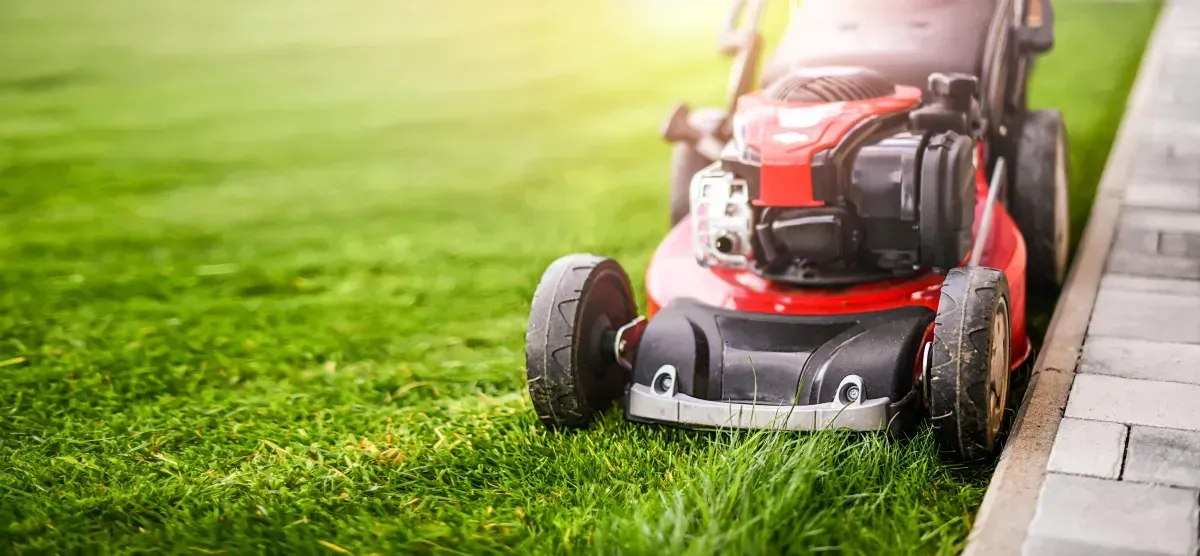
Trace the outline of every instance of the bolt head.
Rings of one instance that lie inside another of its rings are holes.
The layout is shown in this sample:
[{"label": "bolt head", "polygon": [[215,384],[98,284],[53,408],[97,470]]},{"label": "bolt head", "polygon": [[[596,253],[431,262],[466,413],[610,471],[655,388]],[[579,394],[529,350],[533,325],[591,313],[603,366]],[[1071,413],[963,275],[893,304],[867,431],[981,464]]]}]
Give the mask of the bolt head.
[{"label": "bolt head", "polygon": [[851,385],[846,388],[845,393],[845,397],[848,402],[852,402],[857,401],[860,395],[860,390],[857,386]]},{"label": "bolt head", "polygon": [[663,374],[656,377],[653,384],[653,390],[660,395],[665,395],[671,392],[675,378],[668,374]]}]

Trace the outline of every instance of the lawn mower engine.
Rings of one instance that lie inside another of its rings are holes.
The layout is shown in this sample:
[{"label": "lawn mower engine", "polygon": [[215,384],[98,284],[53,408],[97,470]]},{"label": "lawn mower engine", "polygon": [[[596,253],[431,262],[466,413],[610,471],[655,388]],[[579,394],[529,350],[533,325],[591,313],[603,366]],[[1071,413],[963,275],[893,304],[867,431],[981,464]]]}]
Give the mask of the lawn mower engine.
[{"label": "lawn mower engine", "polygon": [[911,275],[923,268],[948,269],[960,265],[971,245],[975,206],[975,141],[968,128],[973,79],[940,77],[948,93],[953,86],[963,98],[963,111],[944,106],[913,112],[922,96],[918,89],[893,85],[877,74],[865,70],[824,68],[818,71],[792,73],[765,90],[741,97],[733,123],[733,136],[720,160],[693,177],[691,195],[695,249],[699,263],[708,267],[751,268],[765,279],[805,287],[839,286]]}]

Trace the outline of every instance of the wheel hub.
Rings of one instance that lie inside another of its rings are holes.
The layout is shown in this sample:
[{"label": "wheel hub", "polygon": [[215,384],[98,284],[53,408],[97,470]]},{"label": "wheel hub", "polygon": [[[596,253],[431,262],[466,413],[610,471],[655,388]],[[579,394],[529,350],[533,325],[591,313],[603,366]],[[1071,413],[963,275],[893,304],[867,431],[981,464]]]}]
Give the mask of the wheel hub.
[{"label": "wheel hub", "polygon": [[1054,175],[1054,220],[1055,277],[1059,285],[1064,283],[1067,271],[1069,250],[1069,232],[1070,222],[1068,206],[1068,171],[1066,159],[1066,145],[1061,128],[1056,140],[1056,149]]},{"label": "wheel hub", "polygon": [[1002,303],[998,308],[996,317],[993,322],[992,341],[989,358],[988,433],[989,439],[995,439],[999,434],[1003,423],[1004,413],[1007,406],[1007,400],[1011,353],[1009,337],[1010,331],[1007,305]]}]

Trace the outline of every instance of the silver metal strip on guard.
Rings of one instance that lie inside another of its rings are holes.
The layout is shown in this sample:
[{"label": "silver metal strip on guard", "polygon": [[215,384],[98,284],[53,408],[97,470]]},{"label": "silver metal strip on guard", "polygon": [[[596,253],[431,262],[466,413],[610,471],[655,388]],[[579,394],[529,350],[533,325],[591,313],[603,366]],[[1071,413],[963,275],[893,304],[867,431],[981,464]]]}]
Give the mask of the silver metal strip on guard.
[{"label": "silver metal strip on guard", "polygon": [[627,410],[631,416],[644,420],[701,427],[797,430],[807,431],[831,428],[841,428],[865,431],[887,429],[889,398],[866,400],[839,407],[831,403],[803,406],[776,406],[707,401],[681,394],[665,396],[656,393],[648,386],[633,383],[627,395]]}]

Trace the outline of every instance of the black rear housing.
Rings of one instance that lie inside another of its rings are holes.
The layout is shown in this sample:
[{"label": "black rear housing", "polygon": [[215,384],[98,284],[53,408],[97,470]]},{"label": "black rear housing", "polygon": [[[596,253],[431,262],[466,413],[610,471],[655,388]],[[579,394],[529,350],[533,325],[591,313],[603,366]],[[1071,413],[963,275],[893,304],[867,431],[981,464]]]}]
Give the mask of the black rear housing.
[{"label": "black rear housing", "polygon": [[[816,199],[826,203],[823,207],[767,207],[755,208],[754,270],[768,280],[803,286],[839,286],[914,274],[924,269],[948,270],[962,263],[971,246],[976,196],[975,185],[974,141],[968,136],[951,131],[933,134],[914,134],[895,126],[863,146],[846,149],[845,169],[836,172],[817,161],[813,163],[814,189],[822,190]],[[746,179],[756,196],[759,168],[726,161],[726,169]]]}]

